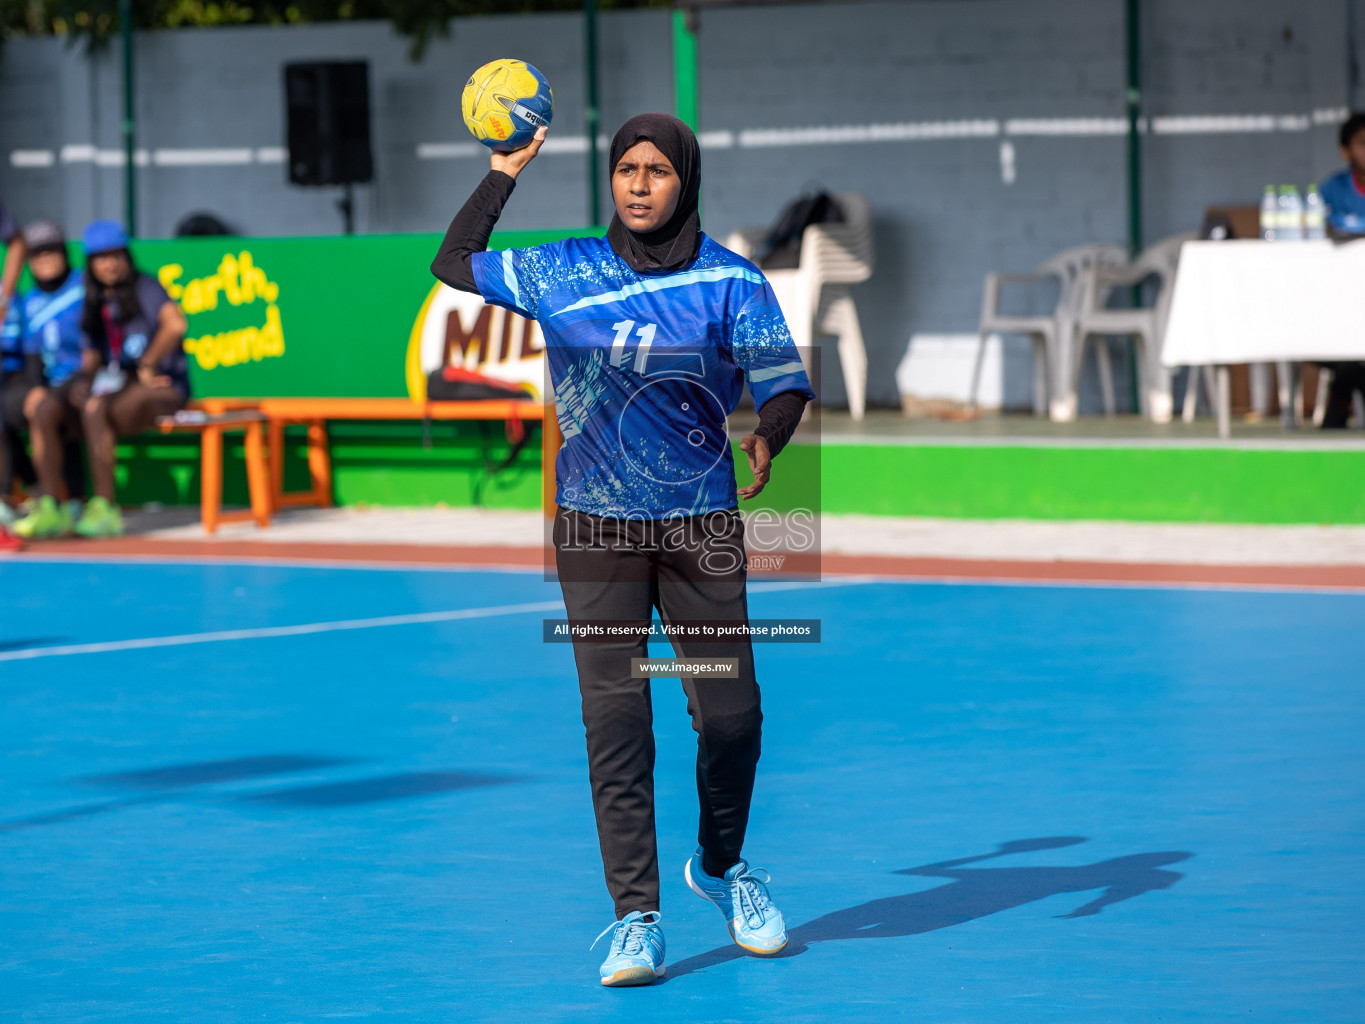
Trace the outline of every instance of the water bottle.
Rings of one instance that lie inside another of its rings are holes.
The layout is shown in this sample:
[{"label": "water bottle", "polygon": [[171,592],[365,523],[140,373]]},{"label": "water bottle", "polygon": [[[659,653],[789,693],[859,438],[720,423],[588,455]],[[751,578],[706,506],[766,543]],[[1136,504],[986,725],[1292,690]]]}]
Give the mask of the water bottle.
[{"label": "water bottle", "polygon": [[1303,240],[1303,204],[1297,188],[1291,185],[1281,185],[1279,192],[1279,221],[1277,227],[1277,240]]},{"label": "water bottle", "polygon": [[1260,207],[1260,228],[1262,240],[1273,241],[1277,238],[1276,229],[1278,221],[1278,208],[1275,187],[1271,185],[1266,185]]},{"label": "water bottle", "polygon": [[1309,240],[1322,240],[1326,238],[1326,216],[1325,205],[1316,184],[1310,184],[1306,189],[1306,195],[1304,207],[1304,235]]}]

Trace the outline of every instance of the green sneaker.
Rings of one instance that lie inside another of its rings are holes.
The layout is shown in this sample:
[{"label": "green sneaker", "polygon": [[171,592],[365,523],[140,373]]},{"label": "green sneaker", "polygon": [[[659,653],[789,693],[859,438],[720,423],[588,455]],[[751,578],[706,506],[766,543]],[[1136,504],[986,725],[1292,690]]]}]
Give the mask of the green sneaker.
[{"label": "green sneaker", "polygon": [[76,535],[87,538],[101,538],[118,537],[123,534],[123,523],[121,513],[117,506],[103,498],[96,496],[88,502],[80,519],[75,526]]},{"label": "green sneaker", "polygon": [[42,539],[59,537],[69,535],[72,530],[72,522],[68,511],[51,496],[43,494],[34,504],[30,512],[14,524],[13,531],[16,535],[24,539]]}]

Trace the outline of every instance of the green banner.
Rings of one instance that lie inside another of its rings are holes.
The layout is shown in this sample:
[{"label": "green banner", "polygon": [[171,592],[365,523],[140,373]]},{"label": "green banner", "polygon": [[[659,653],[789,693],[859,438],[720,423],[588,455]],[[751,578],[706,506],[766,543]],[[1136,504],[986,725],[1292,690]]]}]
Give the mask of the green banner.
[{"label": "green banner", "polygon": [[[411,393],[404,361],[436,282],[428,269],[442,238],[435,234],[299,238],[216,237],[134,241],[132,249],[140,270],[156,276],[186,312],[189,325],[185,343],[195,397],[404,397]],[[494,248],[525,247],[587,232],[540,232],[498,233],[491,242]]]}]

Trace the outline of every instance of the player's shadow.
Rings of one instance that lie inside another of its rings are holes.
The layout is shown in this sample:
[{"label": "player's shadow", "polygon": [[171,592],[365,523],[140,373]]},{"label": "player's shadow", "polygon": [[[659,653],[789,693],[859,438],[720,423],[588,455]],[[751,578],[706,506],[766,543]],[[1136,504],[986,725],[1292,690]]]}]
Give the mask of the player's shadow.
[{"label": "player's shadow", "polygon": [[333,783],[305,786],[245,795],[241,799],[255,802],[300,808],[329,808],[406,799],[462,790],[509,784],[524,781],[521,777],[471,772],[411,772]]},{"label": "player's shadow", "polygon": [[132,795],[74,806],[20,819],[0,820],[0,833],[69,822],[140,806],[192,800],[207,802],[223,800],[297,810],[316,810],[406,800],[525,781],[523,777],[479,772],[439,771],[405,772],[333,782],[299,784],[242,793],[224,793],[216,787],[222,784],[252,783],[358,763],[360,759],[281,754],[176,764],[145,769],[87,776],[77,780],[80,784],[136,792]]},{"label": "player's shadow", "polygon": [[161,790],[182,789],[313,771],[354,763],[358,759],[311,755],[273,754],[168,765],[152,768],[87,776],[81,782],[102,787],[138,790]]},{"label": "player's shadow", "polygon": [[[1083,837],[1046,837],[1002,843],[994,852],[894,872],[899,874],[952,879],[950,883],[926,890],[878,899],[832,912],[789,930],[789,945],[780,957],[800,955],[813,943],[909,936],[946,928],[1063,893],[1082,893],[1100,890],[1100,895],[1061,918],[1076,918],[1097,914],[1106,906],[1175,884],[1183,875],[1163,867],[1192,857],[1190,852],[1172,851],[1135,854],[1073,867],[968,868],[964,865],[1013,854],[1059,848],[1085,842]],[[732,944],[669,965],[668,978],[676,978],[749,955]]]},{"label": "player's shadow", "polygon": [[51,646],[65,642],[69,638],[63,637],[27,637],[14,639],[0,640],[0,652],[16,650],[26,650],[32,648]]}]

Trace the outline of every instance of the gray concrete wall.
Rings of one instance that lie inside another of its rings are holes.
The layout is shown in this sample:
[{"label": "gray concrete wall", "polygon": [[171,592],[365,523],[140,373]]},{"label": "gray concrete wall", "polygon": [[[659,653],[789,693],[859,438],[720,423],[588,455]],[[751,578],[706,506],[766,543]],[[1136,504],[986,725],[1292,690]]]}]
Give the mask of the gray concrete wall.
[{"label": "gray concrete wall", "polygon": [[[877,222],[878,274],[856,291],[871,359],[869,396],[875,403],[896,403],[893,371],[911,335],[973,331],[986,270],[1029,268],[1059,248],[1085,241],[1126,239],[1123,0],[921,0],[707,10],[700,17],[701,123],[705,148],[704,222],[712,234],[771,221],[785,202],[811,184],[868,195]],[[137,39],[139,144],[149,162],[139,173],[140,232],[164,236],[190,210],[210,209],[249,234],[326,234],[339,230],[335,189],[302,189],[285,184],[281,66],[290,60],[366,58],[371,62],[376,182],[358,190],[358,229],[365,232],[439,231],[487,164],[459,122],[459,92],[468,71],[494,54],[514,53],[541,67],[556,88],[556,144],[525,179],[504,218],[508,228],[581,226],[588,221],[583,136],[582,25],[575,14],[464,19],[416,65],[407,59],[407,42],[379,23],[141,33]],[[1196,227],[1207,204],[1257,201],[1264,183],[1318,179],[1336,168],[1335,111],[1365,102],[1365,89],[1349,67],[1365,53],[1365,0],[1144,0],[1144,111],[1153,121],[1142,142],[1146,239]],[[22,40],[0,50],[0,193],[23,219],[57,215],[75,230],[90,218],[122,213],[122,173],[117,165],[120,92],[114,52],[88,57],[53,40]],[[673,78],[669,13],[647,10],[602,16],[601,59],[604,131],[640,110],[672,108]],[[853,141],[827,141],[796,129],[853,127]],[[871,125],[894,126],[895,141],[860,141]],[[1014,179],[1006,181],[1001,151],[1013,149]],[[96,147],[94,162],[68,146]],[[838,372],[829,372],[830,398],[839,392]],[[1263,114],[1271,121],[1226,121]]]},{"label": "gray concrete wall", "polygon": [[[556,88],[556,120],[570,136],[583,134],[582,25],[576,14],[469,19],[455,23],[450,39],[435,42],[420,65],[407,59],[407,41],[376,22],[292,28],[255,27],[139,33],[136,43],[138,143],[149,163],[138,171],[139,233],[151,237],[170,234],[181,217],[196,209],[212,210],[248,234],[295,235],[337,233],[341,222],[333,204],[341,190],[291,187],[279,156],[259,153],[285,144],[281,69],[288,62],[315,59],[367,59],[370,63],[375,183],[357,189],[357,230],[364,232],[439,231],[486,167],[486,152],[469,144],[470,157],[422,160],[417,148],[424,143],[472,142],[460,119],[459,95],[470,70],[510,48],[542,70]],[[122,168],[61,159],[62,146],[93,143],[109,162],[118,157],[121,96],[116,51],[87,57],[54,40],[10,42],[0,54],[0,148],[57,152],[57,163],[49,170],[0,166],[0,189],[22,216],[58,215],[75,226],[96,215],[122,216]],[[668,108],[673,100],[668,12],[620,13],[603,19],[601,45],[604,122],[618,122],[638,109]],[[523,183],[505,221],[508,228],[577,226],[586,223],[586,157],[577,152],[547,156],[541,173]],[[158,151],[249,150],[250,162],[168,166],[157,162]]]}]

